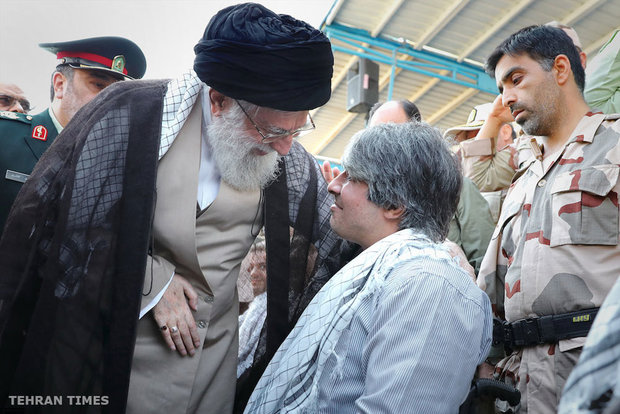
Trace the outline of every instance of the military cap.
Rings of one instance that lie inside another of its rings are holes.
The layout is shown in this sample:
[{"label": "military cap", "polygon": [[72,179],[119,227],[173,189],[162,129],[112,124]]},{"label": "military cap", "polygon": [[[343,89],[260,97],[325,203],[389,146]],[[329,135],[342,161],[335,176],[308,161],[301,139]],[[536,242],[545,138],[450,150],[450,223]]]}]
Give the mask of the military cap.
[{"label": "military cap", "polygon": [[60,64],[67,64],[72,67],[86,69],[100,70],[131,79],[138,79],[144,75],[146,68],[146,59],[140,48],[133,42],[123,37],[95,37],[70,41],[51,43],[40,43],[40,47],[53,53],[61,60]]},{"label": "military cap", "polygon": [[444,132],[444,137],[451,135],[455,135],[463,131],[467,131],[476,130],[480,129],[490,114],[492,107],[493,103],[487,103],[476,106],[471,111],[465,124],[460,125],[449,128]]}]

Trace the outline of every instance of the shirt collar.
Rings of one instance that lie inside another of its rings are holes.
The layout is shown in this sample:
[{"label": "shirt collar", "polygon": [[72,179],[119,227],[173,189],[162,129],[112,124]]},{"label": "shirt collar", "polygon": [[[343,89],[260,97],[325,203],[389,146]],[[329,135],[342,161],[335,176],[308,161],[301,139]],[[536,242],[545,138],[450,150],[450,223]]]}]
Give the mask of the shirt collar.
[{"label": "shirt collar", "polygon": [[53,123],[57,130],[58,134],[60,134],[64,128],[63,127],[56,118],[52,109],[52,107],[48,107],[48,112]]},{"label": "shirt collar", "polygon": [[584,142],[591,143],[598,128],[605,118],[605,115],[601,112],[588,112],[579,122],[576,127],[571,134],[571,136],[566,145],[573,142]]}]

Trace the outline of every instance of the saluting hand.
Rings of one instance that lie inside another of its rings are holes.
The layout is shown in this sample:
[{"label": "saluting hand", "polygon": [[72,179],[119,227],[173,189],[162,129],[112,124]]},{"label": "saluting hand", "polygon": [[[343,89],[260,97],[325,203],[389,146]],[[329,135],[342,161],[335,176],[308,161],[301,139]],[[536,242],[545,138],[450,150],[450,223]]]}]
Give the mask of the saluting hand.
[{"label": "saluting hand", "polygon": [[509,123],[514,121],[510,108],[503,105],[502,96],[500,93],[493,102],[490,114],[489,113],[489,118],[493,118],[497,119],[500,123]]}]

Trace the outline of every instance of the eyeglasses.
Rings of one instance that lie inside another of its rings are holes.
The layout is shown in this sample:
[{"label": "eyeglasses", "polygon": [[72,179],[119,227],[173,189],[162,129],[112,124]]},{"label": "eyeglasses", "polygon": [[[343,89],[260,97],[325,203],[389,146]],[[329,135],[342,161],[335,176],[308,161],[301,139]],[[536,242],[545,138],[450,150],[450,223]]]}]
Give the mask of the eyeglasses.
[{"label": "eyeglasses", "polygon": [[26,99],[18,99],[12,96],[4,94],[0,94],[0,106],[3,106],[8,108],[12,107],[15,103],[18,100],[22,108],[26,113],[30,111],[30,102]]},{"label": "eyeglasses", "polygon": [[266,133],[262,132],[258,126],[249,115],[236,98],[235,101],[239,106],[245,115],[255,128],[259,134],[262,138],[262,143],[271,143],[283,138],[290,136],[294,138],[298,138],[303,132],[308,132],[313,130],[316,128],[312,118],[308,113],[308,118],[306,124],[299,128],[293,131],[282,130],[282,132],[272,133]]}]

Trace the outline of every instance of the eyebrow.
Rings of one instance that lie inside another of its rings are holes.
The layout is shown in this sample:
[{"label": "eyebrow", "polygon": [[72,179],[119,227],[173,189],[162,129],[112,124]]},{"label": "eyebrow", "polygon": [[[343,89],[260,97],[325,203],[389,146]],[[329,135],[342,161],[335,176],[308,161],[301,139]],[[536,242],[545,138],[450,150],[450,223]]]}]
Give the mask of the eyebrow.
[{"label": "eyebrow", "polygon": [[291,131],[274,125],[264,129],[268,132],[268,133],[276,135],[281,134],[287,134],[291,132]]},{"label": "eyebrow", "polygon": [[513,66],[507,71],[501,79],[498,85],[498,89],[500,89],[500,93],[501,92],[503,88],[500,85],[508,79],[515,71],[521,70],[524,69],[520,66]]},{"label": "eyebrow", "polygon": [[291,132],[292,131],[275,125],[266,126],[260,125],[264,131],[270,134],[278,135],[279,134],[287,134]]}]

